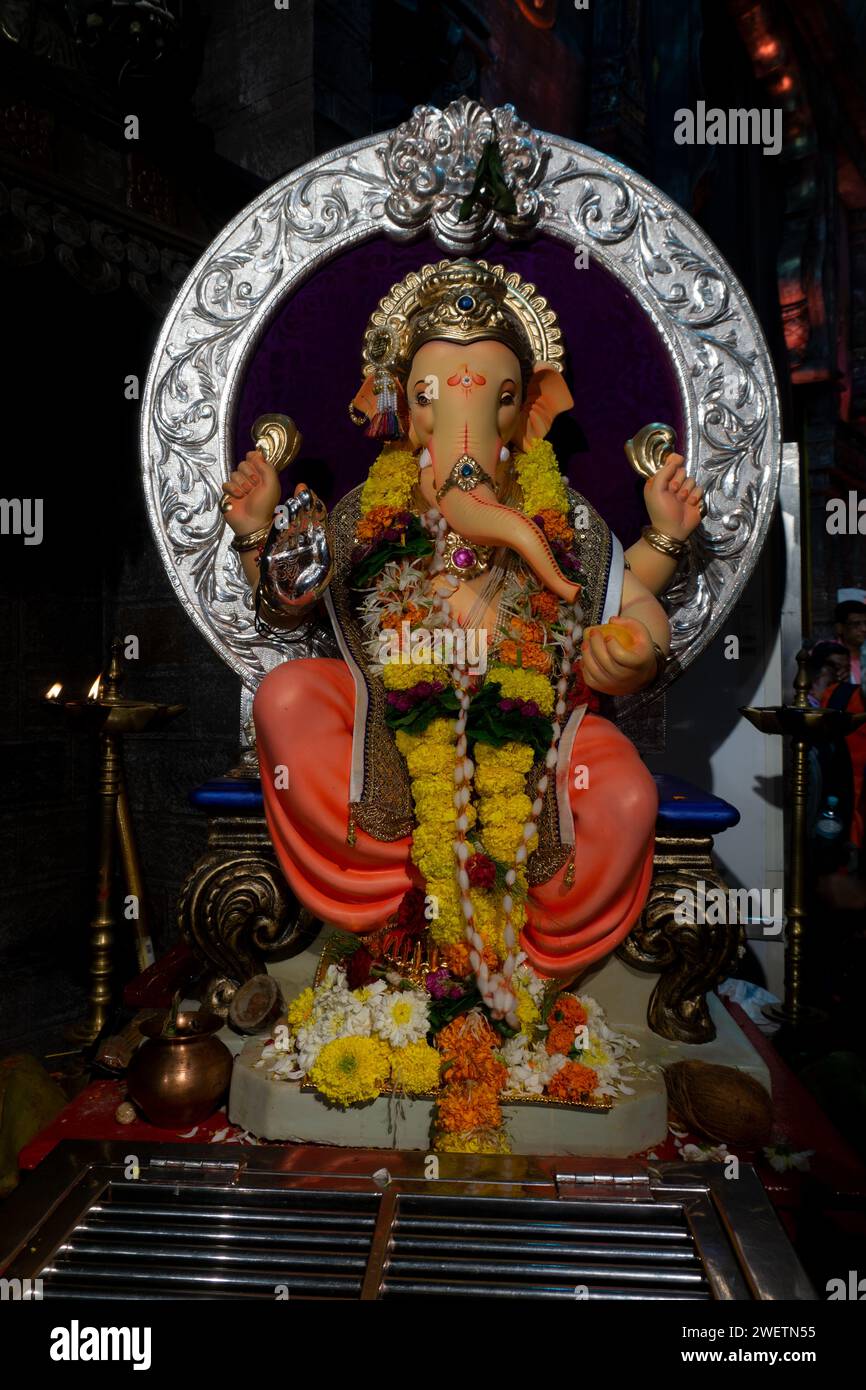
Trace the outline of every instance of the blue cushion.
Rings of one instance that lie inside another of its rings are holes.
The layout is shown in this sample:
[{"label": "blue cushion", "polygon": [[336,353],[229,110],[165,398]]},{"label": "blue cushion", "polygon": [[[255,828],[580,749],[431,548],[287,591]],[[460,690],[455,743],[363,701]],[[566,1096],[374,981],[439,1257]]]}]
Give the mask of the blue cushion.
[{"label": "blue cushion", "polygon": [[740,813],[735,807],[721,798],[703,790],[683,779],[665,774],[656,774],[654,778],[659,793],[659,809],[657,827],[659,833],[700,834],[717,834],[737,824],[740,819]]},{"label": "blue cushion", "polygon": [[193,789],[189,794],[190,804],[197,809],[208,811],[245,812],[262,812],[263,800],[259,778],[239,778],[227,776],[215,779]]},{"label": "blue cushion", "polygon": [[[654,777],[659,793],[658,829],[660,833],[716,834],[738,823],[741,815],[734,806],[680,778],[662,774]],[[200,810],[234,812],[261,812],[263,800],[259,779],[225,777],[212,780],[191,791],[189,798],[191,805]]]}]

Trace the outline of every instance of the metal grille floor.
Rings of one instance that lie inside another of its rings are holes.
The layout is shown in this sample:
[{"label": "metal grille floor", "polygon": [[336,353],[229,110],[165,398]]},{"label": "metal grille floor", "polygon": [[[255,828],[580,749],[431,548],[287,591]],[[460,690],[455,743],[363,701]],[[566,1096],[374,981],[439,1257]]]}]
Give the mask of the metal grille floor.
[{"label": "metal grille floor", "polygon": [[302,1147],[248,1149],[141,1146],[134,1157],[112,1144],[66,1144],[59,1147],[5,1207],[0,1269],[7,1278],[38,1279],[47,1299],[410,1299],[416,1297],[623,1300],[687,1300],[815,1297],[753,1171],[743,1164],[737,1180],[726,1182],[720,1165],[617,1165],[602,1171],[597,1163],[563,1160],[444,1155],[437,1160],[423,1154]]}]

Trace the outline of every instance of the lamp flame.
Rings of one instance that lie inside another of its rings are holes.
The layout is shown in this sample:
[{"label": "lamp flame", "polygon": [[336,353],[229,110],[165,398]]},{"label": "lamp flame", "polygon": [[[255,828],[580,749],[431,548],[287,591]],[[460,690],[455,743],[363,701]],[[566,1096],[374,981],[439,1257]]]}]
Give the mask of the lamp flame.
[{"label": "lamp flame", "polygon": [[87,698],[90,700],[96,700],[99,698],[100,690],[100,685],[102,673],[100,673],[94,681],[88,692]]},{"label": "lamp flame", "polygon": [[62,690],[62,684],[56,681],[46,692],[44,698],[47,700],[55,700],[59,698]]}]

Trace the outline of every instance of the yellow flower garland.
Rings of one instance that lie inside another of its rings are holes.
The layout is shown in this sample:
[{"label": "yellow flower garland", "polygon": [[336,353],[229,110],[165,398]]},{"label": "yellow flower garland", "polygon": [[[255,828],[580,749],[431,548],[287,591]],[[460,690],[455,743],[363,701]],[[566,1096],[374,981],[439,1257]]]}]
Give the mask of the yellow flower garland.
[{"label": "yellow flower garland", "polygon": [[554,707],[554,691],[549,678],[534,671],[496,664],[490,666],[487,676],[488,682],[500,684],[503,698],[534,701],[543,715],[551,715]]},{"label": "yellow flower garland", "polygon": [[523,510],[530,518],[548,509],[565,516],[569,511],[569,501],[567,485],[562,476],[553,448],[546,439],[535,439],[523,453],[516,455],[514,460],[515,474],[523,495]]},{"label": "yellow flower garland", "polygon": [[418,460],[411,450],[388,444],[381,452],[372,466],[361,491],[360,506],[362,518],[375,507],[387,507],[397,511],[410,510],[412,497],[418,476]]},{"label": "yellow flower garland", "polygon": [[[433,720],[420,735],[397,730],[396,741],[410,774],[416,823],[411,858],[425,878],[426,893],[435,905],[429,933],[440,946],[464,942],[465,924],[457,883],[453,844],[454,740],[452,719]],[[475,804],[465,808],[470,828],[477,823],[484,851],[500,863],[512,864],[532,802],[526,794],[525,778],[534,762],[533,748],[514,740],[497,749],[485,744],[475,746]],[[569,513],[568,491],[550,444],[537,439],[515,458],[515,474],[523,495],[523,511],[531,517],[541,512]],[[361,495],[361,513],[364,517],[376,507],[410,511],[418,473],[417,457],[405,448],[390,444],[384,448],[372,466]],[[487,681],[499,683],[504,698],[534,701],[543,715],[552,715],[555,697],[549,677],[536,671],[495,663],[488,672]],[[504,955],[504,912],[499,891],[473,892],[476,926],[486,944],[500,956]],[[387,663],[383,670],[383,682],[389,690],[406,690],[421,681],[447,678],[447,668],[429,665]],[[526,865],[516,870],[512,921],[518,932],[525,921]],[[533,1007],[528,997],[518,1002],[528,1023]],[[538,846],[537,834],[526,846],[529,854]]]}]

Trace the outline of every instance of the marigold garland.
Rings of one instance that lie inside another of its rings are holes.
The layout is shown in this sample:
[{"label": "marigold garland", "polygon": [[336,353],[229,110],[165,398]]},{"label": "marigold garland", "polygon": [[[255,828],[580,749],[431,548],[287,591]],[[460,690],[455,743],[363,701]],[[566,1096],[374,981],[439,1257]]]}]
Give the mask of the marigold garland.
[{"label": "marigold garland", "polygon": [[418,465],[416,456],[412,451],[398,446],[386,446],[376,459],[363,486],[360,499],[361,518],[368,520],[375,509],[381,508],[392,513],[409,510],[418,476]]},{"label": "marigold garland", "polygon": [[[554,714],[556,673],[561,657],[563,610],[557,597],[530,580],[503,594],[504,635],[494,650],[483,686],[492,688],[493,699],[479,709],[479,725],[470,748],[474,776],[471,798],[460,814],[466,818],[459,830],[472,856],[471,891],[471,908],[477,947],[493,974],[507,955],[506,922],[512,944],[525,922],[527,890],[526,862],[514,859],[521,843],[530,855],[538,845],[537,832],[526,841],[540,810],[526,779],[538,756],[539,722]],[[466,939],[466,877],[455,858],[455,720],[430,716],[434,707],[424,704],[446,688],[454,700],[450,667],[401,661],[374,657],[389,695],[390,720],[407,725],[396,730],[396,742],[409,771],[415,815],[411,856],[423,879],[430,934],[458,979],[473,975]],[[411,451],[390,444],[379,453],[361,493],[361,517],[355,540],[369,546],[393,546],[364,600],[364,622],[372,646],[382,630],[407,622],[412,631],[430,632],[435,625],[425,561],[411,531],[419,461]],[[499,1038],[475,1010],[441,1031],[436,1039],[447,1081],[439,1108],[440,1146],[452,1151],[497,1152],[508,1150],[497,1099],[509,1072],[497,1052]],[[568,489],[548,441],[536,440],[513,459],[524,512],[542,527],[556,554],[565,552],[569,574],[577,569]],[[527,1037],[544,1032],[538,1000],[515,980],[515,1015]],[[391,1063],[408,1087],[433,1069],[432,1049],[413,1043],[418,1052]],[[563,1013],[552,1020],[551,1034],[573,1047],[575,1026]],[[406,559],[394,557],[393,548],[406,531]],[[560,1086],[579,1084],[578,1072]],[[526,743],[518,731],[526,715]],[[360,1070],[361,1057],[351,1053],[354,1068]]]},{"label": "marigold garland", "polygon": [[553,448],[546,439],[535,439],[523,453],[516,455],[514,460],[515,474],[523,495],[523,511],[531,517],[550,511],[564,517],[569,511],[569,500],[567,487],[560,471]]}]

